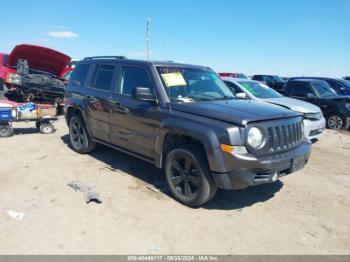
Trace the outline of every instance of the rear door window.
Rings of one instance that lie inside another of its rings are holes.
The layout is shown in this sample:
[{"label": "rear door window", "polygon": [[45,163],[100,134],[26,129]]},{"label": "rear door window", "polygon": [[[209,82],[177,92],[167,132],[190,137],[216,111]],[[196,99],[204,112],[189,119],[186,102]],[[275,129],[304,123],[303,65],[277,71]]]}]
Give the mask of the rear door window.
[{"label": "rear door window", "polygon": [[70,78],[69,84],[71,84],[77,86],[84,86],[88,75],[90,71],[91,65],[89,64],[78,64],[73,71]]},{"label": "rear door window", "polygon": [[95,67],[92,75],[90,87],[92,88],[101,90],[106,91],[110,91],[113,78],[113,75],[115,70],[115,66],[113,65],[96,65]]}]

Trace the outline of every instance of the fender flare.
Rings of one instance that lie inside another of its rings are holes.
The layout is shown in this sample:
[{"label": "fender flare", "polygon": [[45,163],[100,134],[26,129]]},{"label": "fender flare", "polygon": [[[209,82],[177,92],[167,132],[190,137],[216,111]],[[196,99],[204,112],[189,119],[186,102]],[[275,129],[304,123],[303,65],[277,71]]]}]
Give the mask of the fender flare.
[{"label": "fender flare", "polygon": [[67,106],[65,112],[66,110],[65,116],[68,127],[69,125],[68,112],[73,109],[74,111],[78,111],[82,117],[87,131],[90,136],[92,135],[89,127],[88,126],[88,120],[87,122],[88,117],[86,115],[85,111],[81,105],[75,103]]},{"label": "fender flare", "polygon": [[164,144],[166,137],[169,133],[172,133],[189,137],[199,141],[203,145],[208,161],[209,166],[211,171],[220,171],[220,166],[223,167],[224,165],[224,159],[223,159],[219,140],[215,132],[207,127],[197,123],[185,121],[180,119],[174,120],[167,120],[162,123],[158,133],[157,139],[155,145],[155,164],[158,168],[162,168],[163,164],[163,161],[166,156],[163,155]]}]

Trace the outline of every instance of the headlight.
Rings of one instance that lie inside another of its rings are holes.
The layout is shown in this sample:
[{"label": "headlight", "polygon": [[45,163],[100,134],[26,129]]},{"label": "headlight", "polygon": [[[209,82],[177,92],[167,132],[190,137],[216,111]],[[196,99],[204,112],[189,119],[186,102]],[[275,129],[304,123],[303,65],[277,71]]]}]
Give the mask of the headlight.
[{"label": "headlight", "polygon": [[263,146],[264,142],[264,137],[263,133],[260,128],[255,127],[251,127],[248,132],[247,143],[252,147],[256,149],[260,148]]},{"label": "headlight", "polygon": [[10,72],[7,76],[6,82],[10,84],[17,85],[22,85],[22,79],[21,75],[11,73]]},{"label": "headlight", "polygon": [[323,116],[321,112],[317,112],[319,113],[305,113],[304,115],[306,119],[313,120],[320,120]]}]

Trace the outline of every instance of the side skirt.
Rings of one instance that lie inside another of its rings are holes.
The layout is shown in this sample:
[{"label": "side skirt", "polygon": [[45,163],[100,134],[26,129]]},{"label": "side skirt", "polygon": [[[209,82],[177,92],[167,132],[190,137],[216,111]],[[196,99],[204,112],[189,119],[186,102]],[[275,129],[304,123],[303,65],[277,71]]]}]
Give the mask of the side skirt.
[{"label": "side skirt", "polygon": [[106,146],[116,150],[127,154],[142,160],[150,163],[154,165],[155,165],[155,163],[154,159],[148,158],[135,153],[131,152],[127,150],[114,145],[108,143],[100,140],[98,139],[92,138],[92,141]]}]

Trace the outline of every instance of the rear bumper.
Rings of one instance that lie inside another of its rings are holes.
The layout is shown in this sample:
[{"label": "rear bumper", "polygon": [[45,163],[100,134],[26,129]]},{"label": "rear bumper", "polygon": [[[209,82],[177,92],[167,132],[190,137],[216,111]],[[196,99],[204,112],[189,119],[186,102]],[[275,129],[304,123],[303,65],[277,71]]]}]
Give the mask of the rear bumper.
[{"label": "rear bumper", "polygon": [[241,155],[232,155],[232,166],[235,167],[232,171],[225,173],[212,173],[214,180],[219,188],[231,190],[234,189],[243,189],[252,186],[274,182],[280,177],[293,173],[303,168],[308,161],[311,151],[311,145],[309,141],[305,141],[295,149],[289,152],[280,155],[267,158],[262,158],[258,159],[249,154]]},{"label": "rear bumper", "polygon": [[314,139],[316,139],[320,137],[324,131],[326,127],[326,122],[324,117],[322,117],[322,119],[315,121],[313,121],[306,119],[303,120],[304,126],[305,137],[306,137],[311,140]]}]

